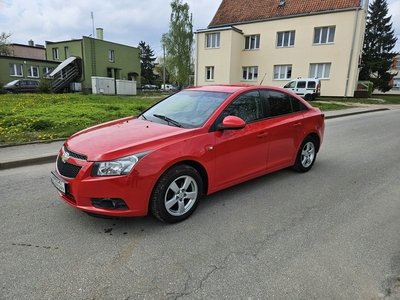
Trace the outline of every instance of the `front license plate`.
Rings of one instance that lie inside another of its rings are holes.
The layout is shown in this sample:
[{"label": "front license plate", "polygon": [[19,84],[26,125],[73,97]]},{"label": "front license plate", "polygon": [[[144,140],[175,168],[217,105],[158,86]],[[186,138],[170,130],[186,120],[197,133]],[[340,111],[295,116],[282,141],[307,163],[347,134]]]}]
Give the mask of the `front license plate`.
[{"label": "front license plate", "polygon": [[53,185],[54,185],[56,189],[60,191],[61,193],[66,194],[68,183],[64,181],[57,176],[54,171],[51,171],[51,181]]}]

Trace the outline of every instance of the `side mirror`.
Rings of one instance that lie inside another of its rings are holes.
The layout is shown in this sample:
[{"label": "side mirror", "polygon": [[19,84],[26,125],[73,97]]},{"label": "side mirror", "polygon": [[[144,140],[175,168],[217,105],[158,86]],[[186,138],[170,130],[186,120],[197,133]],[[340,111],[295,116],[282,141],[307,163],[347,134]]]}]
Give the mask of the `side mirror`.
[{"label": "side mirror", "polygon": [[242,119],[236,116],[226,116],[223,120],[221,125],[219,129],[226,130],[235,130],[244,128],[246,125],[245,121]]}]

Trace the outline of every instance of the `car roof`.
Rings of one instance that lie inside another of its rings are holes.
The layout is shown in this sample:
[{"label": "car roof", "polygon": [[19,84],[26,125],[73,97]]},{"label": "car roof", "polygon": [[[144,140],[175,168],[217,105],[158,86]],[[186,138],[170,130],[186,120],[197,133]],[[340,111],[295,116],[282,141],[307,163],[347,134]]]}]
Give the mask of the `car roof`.
[{"label": "car roof", "polygon": [[185,90],[209,91],[214,92],[219,92],[234,93],[242,90],[246,90],[261,89],[259,88],[266,89],[275,90],[287,92],[286,90],[279,87],[272,86],[258,85],[235,84],[234,84],[223,84],[219,85],[209,85],[203,86],[191,87]]}]

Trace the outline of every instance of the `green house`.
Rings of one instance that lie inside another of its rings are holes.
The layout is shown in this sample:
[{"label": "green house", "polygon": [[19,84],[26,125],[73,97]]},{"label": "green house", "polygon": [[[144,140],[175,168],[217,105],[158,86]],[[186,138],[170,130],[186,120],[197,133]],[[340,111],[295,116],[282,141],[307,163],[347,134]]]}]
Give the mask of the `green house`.
[{"label": "green house", "polygon": [[49,74],[50,78],[55,81],[52,84],[53,91],[57,91],[70,87],[72,82],[81,84],[82,89],[90,92],[93,90],[92,83],[92,78],[97,77],[113,78],[115,81],[120,80],[135,81],[138,86],[140,86],[140,72],[141,68],[138,48],[105,41],[102,38],[102,30],[97,29],[97,34],[98,38],[84,37],[81,39],[57,42],[46,41],[46,56],[48,61],[59,62],[59,66]]},{"label": "green house", "polygon": [[46,41],[46,46],[34,45],[33,41],[29,41],[28,45],[16,44],[11,44],[13,55],[0,55],[0,86],[17,79],[48,79],[53,92],[77,91],[82,90],[89,93],[96,91],[92,84],[106,78],[106,86],[111,82],[113,87],[109,93],[121,94],[122,88],[129,87],[130,92],[124,94],[131,94],[131,87],[134,82],[134,89],[136,94],[136,86],[141,86],[140,77],[141,68],[139,55],[140,51],[137,47],[132,47],[103,40],[103,32],[100,27],[97,31],[97,38],[87,37],[65,41],[55,42]]},{"label": "green house", "polygon": [[34,45],[33,41],[29,41],[29,44],[25,45],[21,44],[11,44],[10,47],[12,50],[13,55],[4,55],[0,53],[0,86],[5,85],[10,82],[17,79],[34,79],[38,80],[44,77],[43,75],[55,69],[60,63],[46,60],[46,54],[45,47],[41,45]]}]

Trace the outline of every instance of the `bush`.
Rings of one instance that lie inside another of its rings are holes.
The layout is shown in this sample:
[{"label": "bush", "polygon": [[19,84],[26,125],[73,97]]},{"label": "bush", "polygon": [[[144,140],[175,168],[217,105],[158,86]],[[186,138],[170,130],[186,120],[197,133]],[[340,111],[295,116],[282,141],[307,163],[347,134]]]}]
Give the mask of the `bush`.
[{"label": "bush", "polygon": [[0,94],[6,94],[6,90],[3,88],[3,84],[0,83]]},{"label": "bush", "polygon": [[50,94],[51,93],[51,89],[49,80],[43,79],[41,79],[39,85],[38,89],[38,93]]}]

